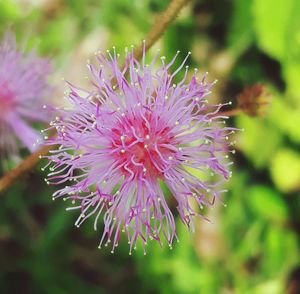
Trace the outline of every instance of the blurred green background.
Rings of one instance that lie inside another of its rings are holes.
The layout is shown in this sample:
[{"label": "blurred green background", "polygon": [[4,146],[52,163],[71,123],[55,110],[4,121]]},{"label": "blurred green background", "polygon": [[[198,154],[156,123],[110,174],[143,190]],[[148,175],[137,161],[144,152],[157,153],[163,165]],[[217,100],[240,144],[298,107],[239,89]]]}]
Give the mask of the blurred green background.
[{"label": "blurred green background", "polygon": [[[160,48],[169,59],[177,50],[193,52],[189,63],[204,72],[209,71],[209,80],[219,79],[211,96],[212,101],[231,101],[236,105],[236,97],[245,87],[259,82],[264,84],[273,99],[264,117],[249,117],[242,114],[229,120],[229,124],[246,130],[236,136],[237,152],[234,158],[233,177],[227,187],[229,191],[224,198],[227,208],[218,203],[214,209],[205,213],[212,223],[199,219],[194,235],[187,231],[178,220],[179,242],[172,250],[151,244],[145,257],[139,249],[133,256],[128,256],[128,246],[125,239],[114,255],[107,249],[97,249],[100,232],[93,232],[92,220],[78,229],[73,226],[77,213],[66,212],[64,201],[52,202],[51,195],[56,187],[47,187],[38,168],[18,182],[0,197],[0,293],[225,293],[300,293],[300,197],[300,0],[199,0],[191,3],[182,10],[179,16],[155,46]],[[19,41],[26,40],[30,47],[36,47],[42,55],[50,56],[54,64],[55,72],[51,79],[56,88],[53,98],[58,104],[63,95],[62,76],[75,84],[85,85],[87,72],[85,65],[87,59],[100,49],[105,50],[114,45],[121,51],[126,46],[139,43],[145,36],[156,19],[157,14],[165,9],[169,1],[160,0],[0,0],[0,36],[9,28],[16,32]]]}]

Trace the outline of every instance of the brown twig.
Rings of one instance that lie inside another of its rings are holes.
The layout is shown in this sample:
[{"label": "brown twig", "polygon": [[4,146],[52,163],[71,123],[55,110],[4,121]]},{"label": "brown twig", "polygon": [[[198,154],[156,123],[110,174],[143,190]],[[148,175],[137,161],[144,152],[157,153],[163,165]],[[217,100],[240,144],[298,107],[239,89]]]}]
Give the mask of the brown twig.
[{"label": "brown twig", "polygon": [[235,108],[233,109],[222,111],[217,113],[218,116],[225,116],[232,117],[242,113],[242,110],[239,108]]},{"label": "brown twig", "polygon": [[[172,0],[168,6],[165,11],[158,16],[157,17],[152,28],[148,34],[146,38],[146,46],[147,50],[152,47],[157,40],[161,37],[166,29],[169,25],[177,16],[181,9],[191,1],[192,0]],[[143,44],[142,44],[136,49],[134,54],[136,59],[140,59],[142,57],[143,51]]]},{"label": "brown twig", "polygon": [[6,173],[0,180],[0,192],[2,192],[12,185],[16,179],[25,173],[31,170],[37,163],[40,159],[39,156],[41,155],[45,155],[53,148],[55,147],[52,146],[44,146],[37,151],[33,153],[26,158],[16,167]]},{"label": "brown twig", "polygon": [[[176,17],[180,11],[190,0],[172,0],[164,12],[159,15],[152,28],[148,34],[146,40],[146,48],[147,50],[152,47],[155,42],[161,37],[163,33],[169,25]],[[44,146],[39,150],[27,157],[26,159],[13,169],[6,173],[0,180],[0,193],[7,189],[21,176],[32,169],[36,165],[39,160],[39,156],[48,154],[50,150],[55,148],[55,146]],[[144,44],[142,44],[135,50],[135,58],[138,59],[142,58]]]}]

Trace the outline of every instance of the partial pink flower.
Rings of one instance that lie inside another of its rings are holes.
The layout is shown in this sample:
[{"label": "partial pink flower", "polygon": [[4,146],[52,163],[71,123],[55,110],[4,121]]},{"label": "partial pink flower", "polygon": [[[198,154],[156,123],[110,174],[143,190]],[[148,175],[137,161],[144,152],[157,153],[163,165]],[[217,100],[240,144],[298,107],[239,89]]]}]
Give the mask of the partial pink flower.
[{"label": "partial pink flower", "polygon": [[[95,231],[101,215],[103,219],[103,229],[99,247],[111,243],[113,252],[118,245],[122,234],[127,236],[131,253],[138,243],[142,245],[144,252],[149,240],[154,240],[162,244],[163,238],[170,246],[177,237],[175,219],[168,203],[173,201],[181,219],[187,226],[193,229],[195,217],[200,216],[199,207],[210,206],[226,191],[222,187],[222,183],[230,177],[228,156],[229,148],[228,136],[235,130],[224,126],[224,118],[217,113],[223,105],[210,105],[206,99],[213,84],[206,83],[204,79],[198,80],[196,71],[188,82],[188,67],[184,68],[184,78],[175,84],[178,73],[183,69],[189,54],[178,68],[172,72],[171,68],[178,54],[167,64],[162,56],[160,67],[156,67],[157,54],[148,66],[145,61],[145,49],[141,63],[134,58],[133,52],[126,53],[124,69],[120,65],[119,56],[114,49],[112,53],[97,55],[98,64],[97,68],[88,63],[94,89],[89,91],[70,85],[70,91],[67,97],[71,104],[70,108],[61,109],[59,115],[51,124],[57,131],[57,136],[45,141],[49,145],[58,145],[48,157],[50,170],[46,183],[64,186],[53,194],[53,199],[60,197],[71,201],[72,205],[67,210],[79,210],[80,214],[75,224],[78,228],[88,218],[94,216],[94,225]],[[175,200],[167,199],[162,187],[163,182],[168,188]]]},{"label": "partial pink flower", "polygon": [[50,70],[49,60],[37,57],[33,51],[26,53],[21,50],[17,47],[14,35],[8,32],[0,44],[0,154],[2,158],[18,154],[19,145],[17,141],[21,141],[22,145],[32,151],[36,149],[37,142],[40,138],[40,133],[33,128],[32,123],[49,121],[49,117],[43,108],[46,102],[46,96],[49,92],[49,86],[47,80]]}]

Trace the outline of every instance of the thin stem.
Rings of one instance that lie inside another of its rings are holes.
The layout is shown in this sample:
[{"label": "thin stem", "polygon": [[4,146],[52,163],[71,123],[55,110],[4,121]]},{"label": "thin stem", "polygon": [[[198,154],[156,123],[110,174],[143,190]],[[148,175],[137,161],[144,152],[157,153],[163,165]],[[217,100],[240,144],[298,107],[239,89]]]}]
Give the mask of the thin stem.
[{"label": "thin stem", "polygon": [[[154,23],[152,28],[148,34],[146,38],[146,46],[147,50],[152,47],[155,43],[163,34],[166,29],[170,24],[177,16],[181,9],[191,1],[192,0],[172,0],[164,12],[163,12],[157,17],[155,22]],[[143,53],[143,44],[141,44],[137,49],[134,54],[136,59],[140,59],[142,57]]]},{"label": "thin stem", "polygon": [[[146,50],[152,47],[155,42],[159,39],[170,24],[176,17],[180,11],[185,5],[192,0],[172,0],[164,12],[160,14],[160,15],[154,23],[150,31],[147,36],[146,41]],[[43,146],[43,147],[23,160],[20,164],[5,174],[0,180],[0,193],[4,191],[10,187],[19,177],[28,172],[38,163],[40,155],[46,155],[51,150],[55,148],[55,146]],[[143,43],[135,50],[135,59],[141,59],[143,52]]]},{"label": "thin stem", "polygon": [[15,180],[17,180],[20,176],[29,171],[37,164],[40,159],[39,157],[48,154],[49,151],[55,148],[52,146],[43,146],[37,151],[33,153],[26,158],[16,167],[6,173],[0,180],[0,192],[3,192],[13,184]]},{"label": "thin stem", "polygon": [[235,109],[225,110],[227,111],[222,111],[217,113],[218,116],[225,116],[232,117],[242,113],[242,110],[239,108],[233,108]]}]

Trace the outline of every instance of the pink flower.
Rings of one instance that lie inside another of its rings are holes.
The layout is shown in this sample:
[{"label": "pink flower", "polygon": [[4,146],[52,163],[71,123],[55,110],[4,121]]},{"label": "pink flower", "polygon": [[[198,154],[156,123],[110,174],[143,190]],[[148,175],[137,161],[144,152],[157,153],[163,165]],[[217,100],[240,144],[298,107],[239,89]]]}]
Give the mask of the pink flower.
[{"label": "pink flower", "polygon": [[35,149],[35,144],[40,137],[39,133],[30,125],[33,122],[46,122],[49,118],[42,109],[46,101],[46,95],[49,90],[49,86],[47,82],[47,78],[50,71],[49,63],[46,59],[38,58],[33,52],[25,53],[17,48],[16,42],[12,33],[7,33],[0,45],[0,153],[2,158],[4,154],[10,156],[18,154],[18,148],[17,139],[19,139],[25,147],[32,151]]},{"label": "pink flower", "polygon": [[[118,245],[122,232],[127,236],[130,247],[130,254],[140,238],[144,252],[149,239],[161,243],[164,238],[171,248],[174,239],[177,239],[175,219],[169,207],[161,185],[165,183],[175,199],[180,218],[189,227],[193,227],[193,218],[201,215],[196,208],[213,204],[223,190],[220,184],[230,177],[226,152],[229,146],[228,137],[235,130],[224,126],[224,117],[217,115],[222,105],[210,105],[206,99],[212,85],[198,80],[195,73],[187,83],[188,67],[186,67],[183,79],[174,85],[175,76],[184,66],[189,54],[180,66],[172,74],[170,69],[178,54],[167,65],[163,56],[161,66],[155,70],[156,56],[148,66],[145,62],[145,49],[141,65],[134,57],[132,52],[126,54],[125,68],[119,67],[119,55],[114,52],[97,56],[99,68],[88,65],[92,77],[93,91],[86,91],[70,85],[70,92],[68,98],[71,104],[71,109],[62,109],[59,116],[50,124],[57,129],[58,136],[48,140],[46,144],[59,146],[49,157],[50,172],[46,181],[52,184],[69,184],[54,193],[53,199],[60,197],[71,201],[73,205],[67,210],[79,210],[80,214],[75,224],[79,227],[88,217],[95,216],[94,227],[96,231],[99,218],[103,214],[104,226],[99,246],[112,243],[112,253]],[[193,171],[204,174],[203,179],[199,178]]]}]

